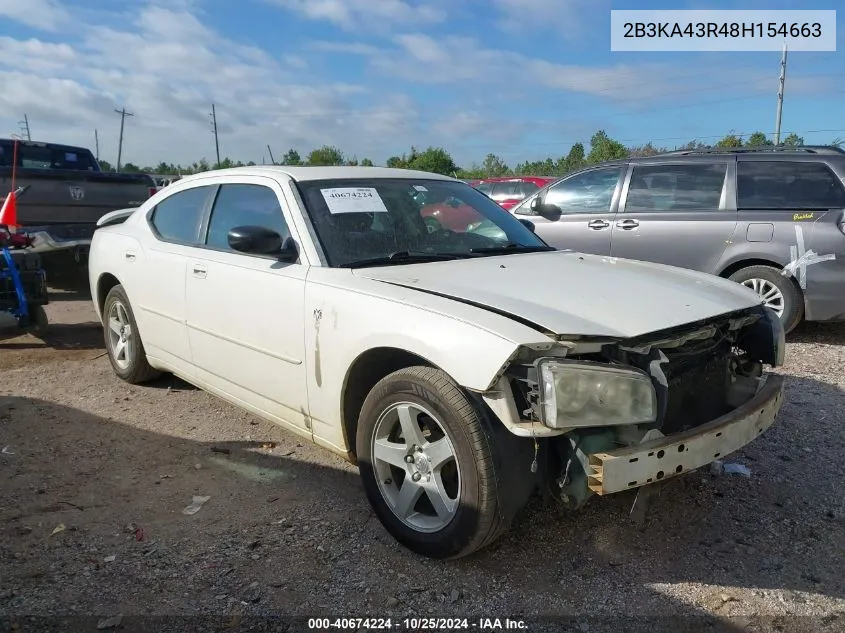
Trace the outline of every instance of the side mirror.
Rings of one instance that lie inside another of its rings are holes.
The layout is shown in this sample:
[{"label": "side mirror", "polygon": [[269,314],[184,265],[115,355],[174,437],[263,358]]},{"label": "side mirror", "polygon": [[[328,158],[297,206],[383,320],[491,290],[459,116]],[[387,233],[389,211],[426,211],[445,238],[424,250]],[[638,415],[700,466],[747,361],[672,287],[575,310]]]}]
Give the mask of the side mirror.
[{"label": "side mirror", "polygon": [[534,231],[535,233],[535,224],[527,219],[519,218],[519,222],[521,223],[533,233]]},{"label": "side mirror", "polygon": [[295,242],[289,237],[283,242],[281,236],[274,230],[260,226],[239,226],[231,229],[228,233],[228,242],[230,247],[237,251],[250,254],[275,255],[281,260],[292,261],[297,257],[298,253]]}]

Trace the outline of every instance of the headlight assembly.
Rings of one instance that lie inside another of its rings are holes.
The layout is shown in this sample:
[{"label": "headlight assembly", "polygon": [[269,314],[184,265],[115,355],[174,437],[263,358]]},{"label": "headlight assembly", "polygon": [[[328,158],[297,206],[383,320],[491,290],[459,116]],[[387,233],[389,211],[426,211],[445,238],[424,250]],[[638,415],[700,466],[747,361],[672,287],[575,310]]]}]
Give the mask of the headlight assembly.
[{"label": "headlight assembly", "polygon": [[540,408],[544,425],[554,428],[591,427],[645,423],[655,421],[657,414],[657,398],[649,375],[634,368],[621,368],[599,363],[572,361],[553,358],[544,358],[536,362],[540,387]]}]

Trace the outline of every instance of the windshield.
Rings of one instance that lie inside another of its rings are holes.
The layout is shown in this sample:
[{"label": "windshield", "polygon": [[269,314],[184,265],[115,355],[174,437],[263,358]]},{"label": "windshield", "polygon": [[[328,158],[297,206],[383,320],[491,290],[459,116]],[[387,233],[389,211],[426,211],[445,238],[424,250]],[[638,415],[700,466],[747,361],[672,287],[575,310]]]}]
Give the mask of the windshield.
[{"label": "windshield", "polygon": [[298,186],[330,265],[334,267],[345,267],[379,259],[404,260],[411,256],[438,258],[469,257],[534,250],[547,250],[547,246],[523,224],[490,199],[463,182],[434,180],[373,178],[298,182]]}]

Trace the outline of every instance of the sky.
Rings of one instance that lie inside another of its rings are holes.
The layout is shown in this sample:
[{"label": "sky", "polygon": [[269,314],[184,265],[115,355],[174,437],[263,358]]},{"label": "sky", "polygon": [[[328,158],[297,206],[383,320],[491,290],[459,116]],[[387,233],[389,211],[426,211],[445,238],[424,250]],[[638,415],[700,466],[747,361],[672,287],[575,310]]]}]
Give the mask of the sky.
[{"label": "sky", "polygon": [[[221,158],[269,163],[268,144],[277,160],[291,147],[303,154],[326,143],[340,148],[348,157],[369,158],[378,164],[413,147],[445,147],[461,167],[481,162],[487,153],[495,153],[510,164],[565,154],[574,142],[586,143],[598,128],[629,146],[647,143],[670,147],[695,139],[710,143],[727,134],[774,131],[780,52],[636,53],[610,51],[610,9],[836,9],[841,0],[673,0],[277,0],[0,0],[0,137],[19,133],[26,114],[33,139],[95,148],[95,128],[99,138],[99,157],[115,164],[122,106],[135,115],[126,119],[122,161],[143,165],[216,160],[210,113],[215,103]],[[845,9],[837,14],[837,52],[790,52],[781,133],[797,132],[808,143],[826,143],[845,134]]]}]

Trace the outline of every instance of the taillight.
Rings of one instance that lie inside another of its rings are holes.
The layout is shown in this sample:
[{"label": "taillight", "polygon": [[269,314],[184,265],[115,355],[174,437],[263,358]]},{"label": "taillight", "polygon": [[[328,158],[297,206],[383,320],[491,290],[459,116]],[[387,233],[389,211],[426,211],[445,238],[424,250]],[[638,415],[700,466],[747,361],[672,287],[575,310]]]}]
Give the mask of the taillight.
[{"label": "taillight", "polygon": [[155,187],[150,187],[149,189],[149,193],[148,198],[151,197],[157,193],[157,188]]}]

